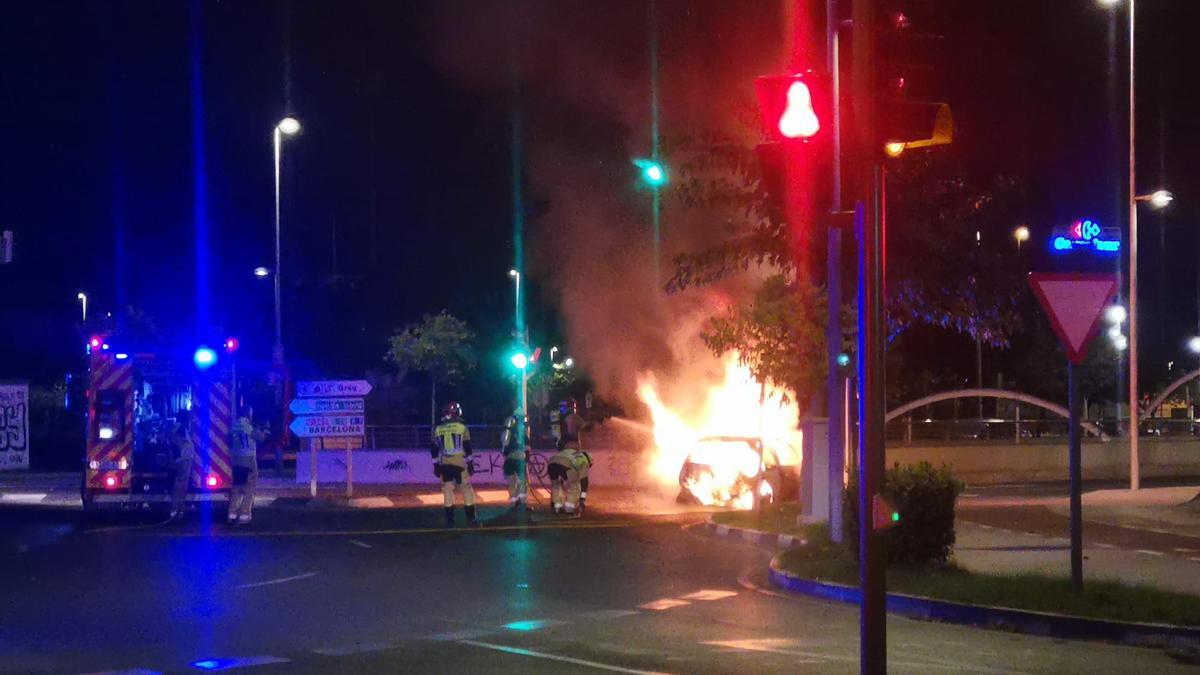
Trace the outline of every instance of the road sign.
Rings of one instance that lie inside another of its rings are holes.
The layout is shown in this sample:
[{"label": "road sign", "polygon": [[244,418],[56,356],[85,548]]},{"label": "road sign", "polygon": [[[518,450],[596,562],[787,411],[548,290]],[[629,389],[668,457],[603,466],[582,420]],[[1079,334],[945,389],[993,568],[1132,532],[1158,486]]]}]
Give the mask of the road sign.
[{"label": "road sign", "polygon": [[302,381],[296,383],[296,395],[300,397],[364,397],[372,391],[372,385],[364,380],[348,380],[346,381]]},{"label": "road sign", "polygon": [[291,413],[299,415],[312,414],[363,413],[365,409],[364,399],[360,398],[304,398],[292,400],[289,407]]},{"label": "road sign", "polygon": [[361,415],[313,415],[298,417],[294,419],[289,428],[298,436],[307,438],[318,437],[350,436],[362,436],[365,432],[365,417]]},{"label": "road sign", "polygon": [[1097,333],[1101,315],[1110,302],[1118,284],[1114,274],[1030,273],[1029,279],[1030,284],[1071,362],[1080,366],[1086,357],[1088,345]]}]

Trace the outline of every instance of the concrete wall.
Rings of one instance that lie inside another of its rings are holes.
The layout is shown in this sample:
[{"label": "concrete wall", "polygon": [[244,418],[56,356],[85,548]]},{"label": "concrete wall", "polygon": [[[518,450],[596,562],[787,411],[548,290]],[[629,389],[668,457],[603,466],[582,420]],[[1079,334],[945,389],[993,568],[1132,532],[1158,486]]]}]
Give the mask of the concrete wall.
[{"label": "concrete wall", "polygon": [[[886,454],[888,467],[897,462],[903,465],[927,461],[935,465],[948,464],[953,467],[955,475],[966,482],[976,484],[1066,480],[1068,473],[1066,440],[1057,443],[993,444],[889,447]],[[1192,440],[1156,439],[1141,438],[1139,443],[1140,473],[1142,477],[1185,477],[1200,476],[1200,442]],[[1115,440],[1108,442],[1085,442],[1082,448],[1083,479],[1129,479],[1129,444],[1127,440]]]}]

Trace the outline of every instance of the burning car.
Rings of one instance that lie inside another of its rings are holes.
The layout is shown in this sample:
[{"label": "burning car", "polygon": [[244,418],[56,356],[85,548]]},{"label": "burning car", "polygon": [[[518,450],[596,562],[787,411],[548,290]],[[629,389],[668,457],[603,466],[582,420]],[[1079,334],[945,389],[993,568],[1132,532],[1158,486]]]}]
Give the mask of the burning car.
[{"label": "burning car", "polygon": [[709,436],[699,440],[685,458],[679,473],[680,494],[677,501],[714,506],[725,506],[740,509],[754,508],[754,496],[756,492],[767,501],[773,501],[776,495],[798,495],[801,451],[797,445],[781,439],[765,439],[749,436]]}]

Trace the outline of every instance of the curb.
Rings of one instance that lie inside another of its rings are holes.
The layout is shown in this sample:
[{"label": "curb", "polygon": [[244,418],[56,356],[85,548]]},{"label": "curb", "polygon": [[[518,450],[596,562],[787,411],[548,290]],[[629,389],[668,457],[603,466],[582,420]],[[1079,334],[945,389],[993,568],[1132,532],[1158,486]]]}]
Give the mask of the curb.
[{"label": "curb", "polygon": [[735,539],[765,547],[776,547],[782,549],[791,548],[798,545],[804,545],[808,542],[793,535],[780,534],[714,523],[711,517],[702,525],[707,532],[718,537]]},{"label": "curb", "polygon": [[[1114,621],[982,605],[974,605],[888,592],[886,604],[889,613],[916,619],[952,623],[1061,639],[1092,640],[1146,647],[1200,649],[1200,627]],[[779,568],[777,557],[770,562],[769,579],[774,586],[793,593],[850,604],[860,604],[861,597],[860,588],[798,577]]]}]

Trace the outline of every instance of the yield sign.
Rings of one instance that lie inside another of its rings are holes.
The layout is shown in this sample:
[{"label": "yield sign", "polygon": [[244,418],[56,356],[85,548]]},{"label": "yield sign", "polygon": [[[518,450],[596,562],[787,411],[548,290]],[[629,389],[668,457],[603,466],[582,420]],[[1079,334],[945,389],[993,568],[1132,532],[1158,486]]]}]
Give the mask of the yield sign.
[{"label": "yield sign", "polygon": [[1049,317],[1053,329],[1072,363],[1080,366],[1086,357],[1087,347],[1098,331],[1100,316],[1114,295],[1117,283],[1115,275],[1107,274],[1081,274],[1029,273],[1029,282],[1042,307]]}]

